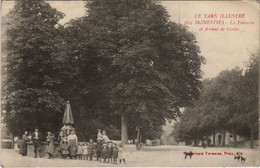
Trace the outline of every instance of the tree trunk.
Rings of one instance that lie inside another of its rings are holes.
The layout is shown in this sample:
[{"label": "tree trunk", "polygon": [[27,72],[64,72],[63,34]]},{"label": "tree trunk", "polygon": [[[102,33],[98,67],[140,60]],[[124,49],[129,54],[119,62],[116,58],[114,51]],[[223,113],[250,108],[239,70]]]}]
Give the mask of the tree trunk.
[{"label": "tree trunk", "polygon": [[140,150],[141,146],[140,145],[141,141],[140,143],[140,130],[138,126],[137,128],[137,139],[136,137],[137,140],[136,145],[136,149],[139,150]]},{"label": "tree trunk", "polygon": [[129,143],[128,142],[127,126],[127,117],[125,113],[123,113],[122,116],[121,131],[121,141],[122,145]]},{"label": "tree trunk", "polygon": [[251,128],[251,137],[250,148],[253,149],[254,147],[254,126],[252,123]]},{"label": "tree trunk", "polygon": [[234,147],[237,147],[237,134],[235,132],[233,136],[234,136]]},{"label": "tree trunk", "polygon": [[195,136],[194,139],[194,146],[197,146],[197,136]]},{"label": "tree trunk", "polygon": [[215,129],[213,132],[213,146],[215,146],[215,138],[216,140],[215,133]]},{"label": "tree trunk", "polygon": [[223,134],[222,138],[223,136],[222,140],[222,144],[223,148],[225,145],[226,135],[226,130],[225,132],[224,130]]},{"label": "tree trunk", "polygon": [[140,141],[140,129],[138,127],[137,132],[137,144],[138,144],[142,143]]},{"label": "tree trunk", "polygon": [[14,137],[12,133],[11,136],[12,141],[11,145],[11,149],[14,149]]}]

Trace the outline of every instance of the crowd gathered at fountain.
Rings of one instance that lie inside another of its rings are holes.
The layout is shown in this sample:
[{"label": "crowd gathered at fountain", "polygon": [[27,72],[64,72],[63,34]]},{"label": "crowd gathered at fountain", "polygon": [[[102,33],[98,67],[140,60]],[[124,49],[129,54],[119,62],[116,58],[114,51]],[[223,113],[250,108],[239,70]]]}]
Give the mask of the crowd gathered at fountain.
[{"label": "crowd gathered at fountain", "polygon": [[[48,146],[44,152],[42,152],[42,143],[43,137],[37,126],[31,136],[28,136],[28,131],[25,132],[20,142],[19,147],[19,152],[22,156],[26,156],[28,149],[27,145],[29,141],[32,141],[33,146],[34,150],[34,158],[41,157],[45,157],[40,153],[44,153],[50,160],[58,156],[57,155],[54,151],[58,151],[60,157],[64,159],[71,159],[90,160],[90,161],[94,160],[117,164],[118,163],[125,162],[124,153],[122,144],[115,141],[110,140],[107,135],[105,130],[97,129],[97,140],[90,138],[88,142],[79,142],[75,130],[73,127],[74,122],[72,114],[71,107],[68,100],[66,107],[63,119],[63,123],[64,125],[61,129],[59,134],[56,138],[53,133],[47,131],[47,135],[46,139]],[[55,142],[58,142],[58,146],[55,145]]]}]

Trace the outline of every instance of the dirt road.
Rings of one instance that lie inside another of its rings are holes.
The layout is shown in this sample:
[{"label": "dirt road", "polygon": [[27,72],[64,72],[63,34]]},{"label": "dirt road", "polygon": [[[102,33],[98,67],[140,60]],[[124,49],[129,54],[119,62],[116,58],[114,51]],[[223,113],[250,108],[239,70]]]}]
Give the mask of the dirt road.
[{"label": "dirt road", "polygon": [[[117,166],[124,167],[143,167],[150,166],[154,167],[165,166],[169,167],[188,166],[196,167],[199,166],[219,166],[224,167],[233,166],[237,167],[252,166],[259,166],[259,151],[256,149],[223,148],[214,147],[204,149],[200,147],[178,146],[156,146],[154,147],[144,147],[141,151],[131,150],[126,151],[126,164],[117,164],[117,165],[105,163],[101,163],[96,161],[80,160],[66,160],[60,159],[34,158],[27,156],[24,157],[18,154],[18,151],[3,149],[1,151],[1,165],[4,167],[109,167],[119,167]],[[233,154],[238,153],[236,152],[240,152],[243,156],[247,158],[245,163],[235,160]],[[188,152],[191,151],[196,154],[191,159],[187,158],[185,161],[183,152]]]}]

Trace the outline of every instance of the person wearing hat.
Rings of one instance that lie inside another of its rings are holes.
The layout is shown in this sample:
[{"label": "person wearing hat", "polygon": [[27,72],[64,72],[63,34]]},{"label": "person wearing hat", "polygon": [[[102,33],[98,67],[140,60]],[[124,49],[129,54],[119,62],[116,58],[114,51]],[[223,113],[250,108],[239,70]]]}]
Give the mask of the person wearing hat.
[{"label": "person wearing hat", "polygon": [[[40,154],[41,150],[41,142],[42,136],[40,132],[39,131],[38,127],[36,127],[35,130],[35,132],[33,132],[32,137],[32,139],[34,147],[34,154],[35,154],[34,158],[37,158],[37,154],[38,150]],[[41,155],[40,156],[41,158]]]},{"label": "person wearing hat", "polygon": [[23,155],[21,156],[26,156],[27,154],[27,146],[26,142],[29,141],[28,135],[28,131],[25,131],[25,132],[20,143],[19,154]]},{"label": "person wearing hat", "polygon": [[49,156],[48,159],[53,158],[54,153],[55,149],[55,146],[54,141],[55,137],[53,136],[51,132],[47,132],[48,136],[46,138],[48,145],[48,147],[47,152]]}]

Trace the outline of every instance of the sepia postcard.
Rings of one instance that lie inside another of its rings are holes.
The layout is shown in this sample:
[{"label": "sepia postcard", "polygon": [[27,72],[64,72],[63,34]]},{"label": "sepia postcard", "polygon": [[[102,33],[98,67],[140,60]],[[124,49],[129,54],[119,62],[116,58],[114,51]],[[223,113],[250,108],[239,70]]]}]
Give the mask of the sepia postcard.
[{"label": "sepia postcard", "polygon": [[1,167],[256,167],[260,167],[259,138],[259,64],[260,59],[259,44],[259,2],[251,0],[237,1],[171,1],[147,0],[1,0],[1,7]]}]

